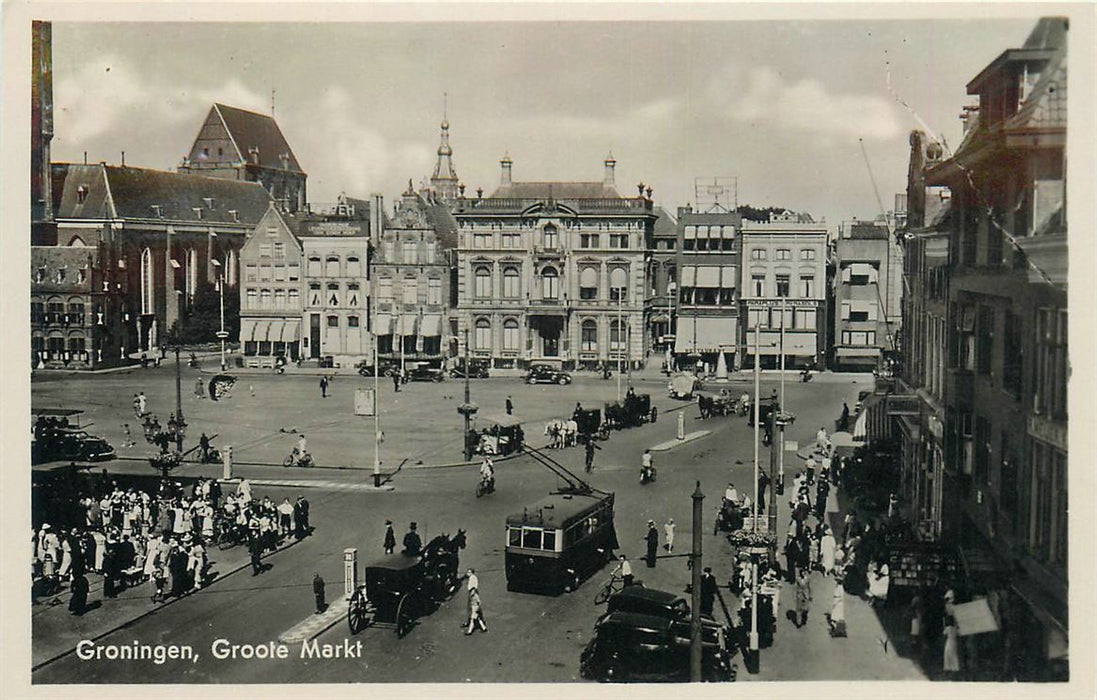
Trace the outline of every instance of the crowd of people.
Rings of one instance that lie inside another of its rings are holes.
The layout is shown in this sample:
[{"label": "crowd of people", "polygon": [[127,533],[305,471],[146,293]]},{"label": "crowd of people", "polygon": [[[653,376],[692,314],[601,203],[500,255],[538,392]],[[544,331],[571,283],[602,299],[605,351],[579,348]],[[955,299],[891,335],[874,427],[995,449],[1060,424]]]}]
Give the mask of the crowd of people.
[{"label": "crowd of people", "polygon": [[33,533],[32,600],[60,595],[68,586],[71,613],[81,615],[88,609],[89,573],[102,575],[104,597],[115,598],[122,590],[153,581],[155,588],[152,600],[161,601],[200,589],[211,581],[209,547],[246,545],[251,555],[254,575],[261,570],[260,558],[290,536],[300,539],[310,534],[308,501],[300,496],[292,505],[287,497],[278,505],[270,498],[254,499],[249,482],[244,478],[232,494],[225,495],[218,480],[198,479],[186,490],[176,482],[164,481],[156,493],[134,487],[124,489],[104,471],[92,492],[77,498],[75,523],[56,528],[46,521]]}]

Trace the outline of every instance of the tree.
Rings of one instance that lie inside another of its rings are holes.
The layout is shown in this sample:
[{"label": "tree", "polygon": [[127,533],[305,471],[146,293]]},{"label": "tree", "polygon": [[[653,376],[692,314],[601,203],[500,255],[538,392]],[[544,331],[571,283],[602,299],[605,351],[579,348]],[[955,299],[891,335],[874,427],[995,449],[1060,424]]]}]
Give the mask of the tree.
[{"label": "tree", "polygon": [[[217,341],[217,333],[221,328],[221,296],[215,284],[200,281],[181,321],[179,336],[183,344],[193,344]],[[235,288],[226,288],[224,298],[225,330],[233,337],[238,336],[239,322],[239,296]]]}]

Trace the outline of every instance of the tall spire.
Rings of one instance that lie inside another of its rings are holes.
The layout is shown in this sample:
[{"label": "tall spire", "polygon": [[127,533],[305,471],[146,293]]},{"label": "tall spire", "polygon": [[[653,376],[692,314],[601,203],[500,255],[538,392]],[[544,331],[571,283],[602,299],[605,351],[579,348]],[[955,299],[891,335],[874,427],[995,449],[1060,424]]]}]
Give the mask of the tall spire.
[{"label": "tall spire", "polygon": [[449,143],[448,101],[448,93],[444,93],[443,119],[440,125],[440,144],[437,150],[437,159],[431,180],[431,185],[439,199],[447,203],[454,203],[458,195],[458,178],[452,160],[452,149]]}]

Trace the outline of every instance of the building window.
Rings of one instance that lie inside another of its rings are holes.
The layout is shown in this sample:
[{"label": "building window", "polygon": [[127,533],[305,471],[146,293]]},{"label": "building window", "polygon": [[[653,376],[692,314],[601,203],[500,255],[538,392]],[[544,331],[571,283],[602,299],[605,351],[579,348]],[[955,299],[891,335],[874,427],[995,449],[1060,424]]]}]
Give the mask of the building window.
[{"label": "building window", "polygon": [[803,330],[815,330],[817,323],[817,313],[815,309],[797,309],[795,315],[796,328]]},{"label": "building window", "polygon": [[776,296],[781,297],[788,297],[790,290],[790,274],[776,274]]},{"label": "building window", "polygon": [[274,292],[274,308],[281,309],[285,308],[286,300],[286,291],[282,289],[275,289]]},{"label": "building window", "polygon": [[480,299],[487,299],[491,297],[491,273],[489,268],[485,267],[477,267],[474,272],[474,279],[475,283],[474,290],[474,297]]},{"label": "building window", "polygon": [[800,259],[804,261],[814,261],[816,258],[816,251],[813,249],[801,249],[800,254]]},{"label": "building window", "polygon": [[556,300],[559,296],[559,276],[557,271],[551,267],[546,267],[541,274],[541,298],[545,300]]},{"label": "building window", "polygon": [[428,278],[428,296],[427,303],[431,305],[440,305],[442,302],[441,283],[441,279],[437,278]]},{"label": "building window", "polygon": [[339,317],[335,315],[328,315],[327,318],[327,328],[339,328]]},{"label": "building window", "polygon": [[617,267],[612,269],[610,273],[610,298],[612,302],[625,303],[628,301],[628,290],[627,281],[628,273],[626,269],[621,267]]},{"label": "building window", "polygon": [[808,299],[814,298],[815,294],[815,279],[814,275],[800,275],[801,291],[801,298]]},{"label": "building window", "polygon": [[503,271],[503,297],[510,299],[516,299],[520,297],[521,291],[520,274],[518,268],[512,267],[506,267]]},{"label": "building window", "polygon": [[358,255],[348,255],[346,258],[346,277],[362,277],[360,258]]},{"label": "building window", "polygon": [[549,224],[543,228],[543,244],[546,249],[556,249],[559,242],[558,231],[555,225]]},{"label": "building window", "polygon": [[520,235],[511,233],[501,235],[503,248],[516,249],[520,247]]},{"label": "building window", "polygon": [[864,309],[856,309],[850,308],[848,316],[848,320],[852,322],[866,322],[870,320],[869,315],[869,311]]},{"label": "building window", "polygon": [[625,233],[620,234],[610,234],[610,248],[615,249],[620,249],[625,250],[629,248],[629,234]]},{"label": "building window", "polygon": [[321,276],[322,269],[320,256],[316,255],[310,255],[307,260],[307,275],[311,277],[317,277]]},{"label": "building window", "polygon": [[32,324],[40,324],[44,322],[45,318],[45,304],[41,302],[31,302],[31,312],[30,319]]},{"label": "building window", "polygon": [[993,307],[985,306],[979,306],[978,313],[976,351],[977,371],[981,374],[990,374],[992,370],[993,347],[995,332],[995,313]]},{"label": "building window", "polygon": [[286,270],[284,265],[278,265],[274,267],[274,281],[285,281]]},{"label": "building window", "polygon": [[625,325],[620,321],[615,319],[610,322],[610,351],[616,353],[624,351],[625,347]]},{"label": "building window", "polygon": [[763,274],[752,274],[751,281],[752,279],[752,288],[753,296],[757,298],[764,297],[765,275]]},{"label": "building window", "polygon": [[596,233],[580,233],[580,248],[585,249],[596,249],[600,247],[600,235]]},{"label": "building window", "polygon": [[413,265],[418,264],[418,250],[417,243],[413,241],[403,241],[402,251],[403,263]]},{"label": "building window", "polygon": [[847,346],[876,346],[876,331],[842,331],[841,344]]},{"label": "building window", "polygon": [[264,264],[259,266],[259,281],[270,281],[272,274],[272,269],[270,265]]},{"label": "building window", "polygon": [[288,281],[298,281],[300,278],[300,265],[297,263],[292,263],[287,266],[287,277]]},{"label": "building window", "polygon": [[414,305],[418,303],[418,280],[413,277],[408,277],[403,280],[403,303],[407,305]]},{"label": "building window", "polygon": [[254,263],[249,263],[244,266],[244,282],[255,282],[259,281],[259,266]]},{"label": "building window", "polygon": [[333,255],[326,256],[325,265],[325,276],[330,277],[339,277],[339,263],[340,261],[339,256]]},{"label": "building window", "polygon": [[378,289],[377,293],[379,300],[386,301],[391,301],[393,296],[392,279],[387,277],[381,277],[378,281]]},{"label": "building window", "polygon": [[987,483],[990,457],[990,431],[989,422],[983,416],[976,416],[975,421],[974,446],[974,479],[977,484]]},{"label": "building window", "polygon": [[474,247],[478,249],[486,249],[491,247],[491,235],[478,233],[479,234],[474,234],[473,239]]},{"label": "building window", "polygon": [[476,348],[482,350],[491,350],[491,325],[489,320],[480,317],[475,324],[475,332],[474,339]]},{"label": "building window", "polygon": [[154,314],[154,304],[153,293],[154,287],[153,266],[150,248],[145,248],[141,255],[141,314]]},{"label": "building window", "polygon": [[1066,455],[1050,445],[1031,439],[1031,492],[1029,532],[1029,549],[1037,559],[1065,569],[1067,562],[1067,514]]},{"label": "building window", "polygon": [[597,337],[597,325],[595,321],[589,319],[582,322],[581,329],[581,350],[584,352],[596,352],[598,348]]},{"label": "building window", "polygon": [[1005,318],[1003,358],[1003,388],[1017,398],[1021,396],[1022,387],[1023,346],[1020,316],[1007,310]]},{"label": "building window", "polygon": [[757,248],[750,251],[750,260],[766,260],[766,250]]},{"label": "building window", "polygon": [[260,289],[260,308],[266,309],[271,308],[271,289]]},{"label": "building window", "polygon": [[75,325],[80,326],[84,325],[85,307],[84,303],[82,301],[70,302],[68,308],[68,321],[69,325]]},{"label": "building window", "polygon": [[359,316],[355,315],[351,315],[347,317],[347,324],[348,328],[360,328],[360,320]]},{"label": "building window", "polygon": [[288,290],[288,302],[289,308],[294,309],[300,309],[300,294],[298,289],[292,288]]},{"label": "building window", "polygon": [[281,260],[285,259],[285,244],[282,242],[274,242],[273,245],[273,258],[277,260]]},{"label": "building window", "polygon": [[192,298],[197,288],[198,276],[198,262],[197,251],[193,249],[189,249],[186,254],[186,263],[185,290],[188,298]]},{"label": "building window", "polygon": [[271,248],[271,244],[267,243],[263,243],[259,245],[259,256],[262,258],[267,258],[271,257],[272,250]]},{"label": "building window", "polygon": [[513,319],[509,319],[504,322],[503,331],[503,350],[516,351],[519,347],[519,325],[517,321]]},{"label": "building window", "polygon": [[[748,309],[748,328],[753,329],[760,327],[765,328],[769,326],[769,309],[764,308],[760,309]],[[753,339],[748,337],[747,342],[748,348],[753,345]]]},{"label": "building window", "polygon": [[1036,337],[1033,408],[1036,413],[1045,415],[1050,418],[1063,420],[1067,419],[1067,394],[1068,364],[1067,341],[1068,323],[1067,310],[1054,308],[1038,308],[1036,314]]},{"label": "building window", "polygon": [[598,298],[598,269],[591,266],[581,268],[579,272],[580,278],[580,282],[579,295],[581,300],[594,300]]},{"label": "building window", "polygon": [[340,306],[339,295],[340,287],[338,282],[329,282],[327,285],[327,293],[326,304],[332,307],[336,307]]},{"label": "building window", "polygon": [[253,309],[258,308],[257,301],[257,290],[254,288],[246,288],[246,304],[245,308]]},{"label": "building window", "polygon": [[776,254],[776,260],[781,260],[786,261],[791,259],[791,249],[777,249]]}]

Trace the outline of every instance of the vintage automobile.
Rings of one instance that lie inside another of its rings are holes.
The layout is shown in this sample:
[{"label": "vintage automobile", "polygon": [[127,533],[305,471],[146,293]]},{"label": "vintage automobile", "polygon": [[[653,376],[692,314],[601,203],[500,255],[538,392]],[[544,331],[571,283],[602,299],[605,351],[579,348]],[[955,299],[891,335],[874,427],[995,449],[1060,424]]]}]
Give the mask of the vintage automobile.
[{"label": "vintage automobile", "polygon": [[410,362],[405,364],[405,381],[419,381],[440,382],[444,380],[445,374],[441,369],[433,367],[429,364],[425,362],[410,363]]},{"label": "vintage automobile", "polygon": [[488,361],[473,359],[468,362],[467,369],[464,360],[458,360],[456,364],[450,369],[450,376],[454,378],[489,378],[489,366]]},{"label": "vintage automobile", "polygon": [[566,385],[571,383],[572,379],[570,374],[553,366],[544,364],[535,364],[530,366],[525,379],[528,384],[547,383],[552,383],[562,385]]},{"label": "vintage automobile", "polygon": [[444,602],[453,597],[459,587],[459,565],[458,550],[466,546],[465,532],[460,529],[455,537],[440,535],[427,544],[420,555],[396,553],[382,557],[366,567],[364,572],[365,584],[354,591],[348,603],[348,625],[352,636],[371,624],[391,626],[399,637],[405,636],[414,626],[419,617],[432,613]]},{"label": "vintage automobile", "polygon": [[[379,376],[391,377],[398,369],[398,365],[387,360],[380,360],[377,364],[377,370],[376,374]],[[375,376],[374,366],[371,361],[364,360],[357,365],[358,374],[365,377],[371,377]]]},{"label": "vintage automobile", "polygon": [[[688,681],[690,676],[690,621],[633,612],[617,611],[604,616],[596,626],[594,636],[580,654],[580,673],[583,677],[605,681]],[[704,624],[702,628],[702,679],[709,682],[734,681],[736,671],[732,665],[723,630],[720,626]]]},{"label": "vintage automobile", "polygon": [[33,456],[35,462],[59,460],[84,461],[98,461],[114,459],[116,455],[115,449],[103,438],[91,435],[77,425],[74,417],[83,412],[76,410],[68,411],[56,410],[51,413],[40,411],[35,413]]}]

